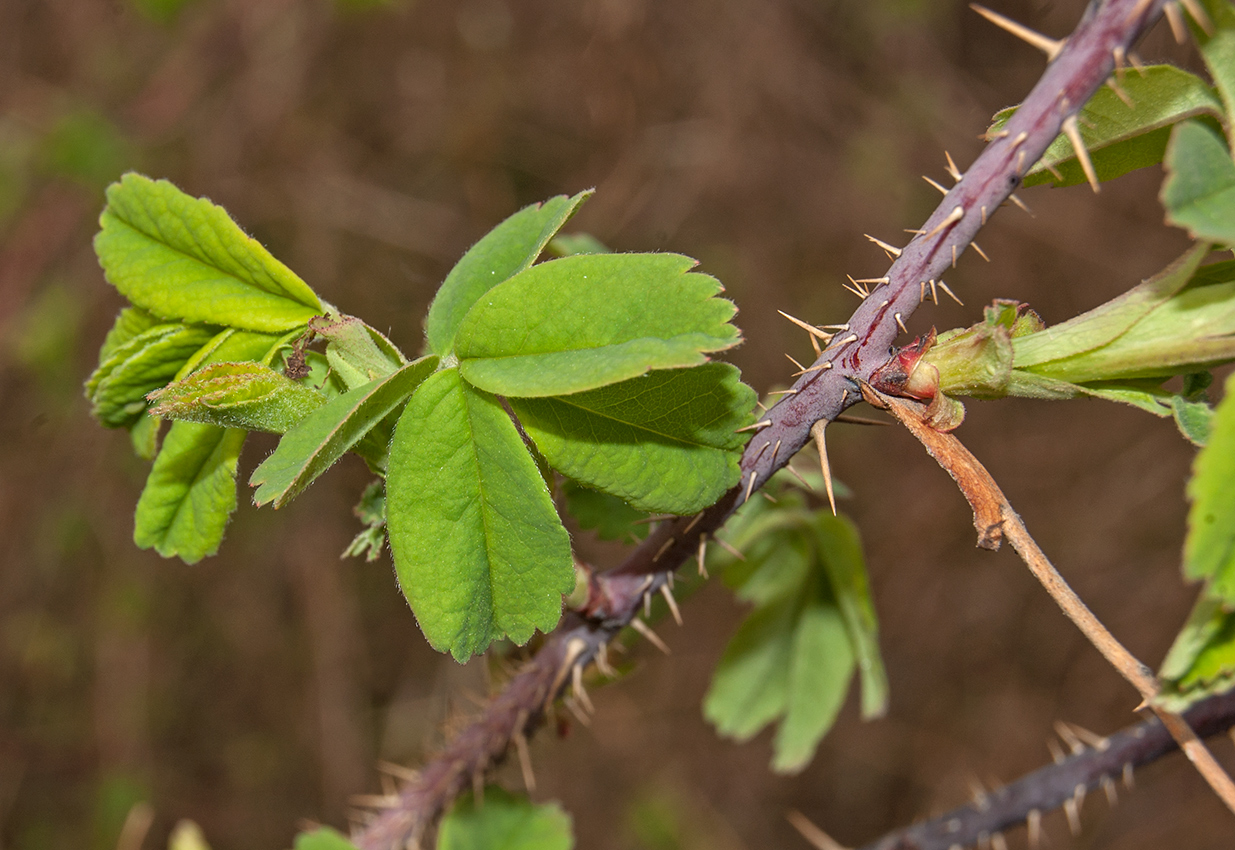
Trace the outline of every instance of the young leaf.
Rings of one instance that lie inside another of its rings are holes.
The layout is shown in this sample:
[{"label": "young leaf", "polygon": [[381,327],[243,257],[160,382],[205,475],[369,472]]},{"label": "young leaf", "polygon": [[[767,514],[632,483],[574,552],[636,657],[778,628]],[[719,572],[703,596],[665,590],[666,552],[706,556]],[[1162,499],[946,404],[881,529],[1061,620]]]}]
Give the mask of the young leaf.
[{"label": "young leaf", "polygon": [[491,231],[466,253],[450,272],[437,292],[425,322],[429,350],[444,357],[452,350],[459,325],[474,303],[494,286],[532,265],[550,240],[590,195],[590,190],[571,197],[557,196],[543,203],[526,207],[508,218]]},{"label": "young leaf", "polygon": [[[463,797],[443,819],[439,829],[437,850],[570,850],[574,845],[571,818],[555,803],[534,805],[525,798],[513,796],[496,786],[486,786],[481,804],[468,795]],[[335,850],[324,846],[319,850]],[[298,846],[295,850],[309,850]]]},{"label": "young leaf", "polygon": [[108,280],[135,305],[162,317],[268,332],[283,332],[304,324],[324,308],[312,290],[257,242],[243,233],[222,208],[205,199],[193,199],[165,180],[155,181],[132,172],[107,189],[107,206],[100,217],[101,230],[95,239],[95,248]]},{"label": "young leaf", "polygon": [[739,330],[729,323],[736,310],[731,302],[715,297],[722,287],[713,277],[688,271],[696,261],[674,254],[602,254],[565,257],[529,268],[490,290],[464,318],[455,341],[463,378],[483,390],[511,397],[554,396],[580,392],[642,375],[650,370],[695,366],[707,361],[703,353],[728,349],[740,343]]},{"label": "young leaf", "polygon": [[178,556],[190,565],[217,551],[227,522],[236,505],[236,470],[240,451],[246,435],[245,431],[189,422],[175,422],[168,432],[150,473],[136,508],[134,542],[141,548],[154,548],[164,557]]},{"label": "young leaf", "polygon": [[1213,418],[1208,443],[1197,453],[1187,491],[1191,503],[1188,519],[1188,531],[1184,548],[1184,574],[1188,579],[1207,579],[1206,597],[1221,600],[1226,606],[1235,606],[1235,374],[1226,381],[1224,398],[1217,408]]},{"label": "young leaf", "polygon": [[1229,690],[1235,683],[1235,612],[1229,611],[1224,603],[1203,593],[1198,600],[1188,620],[1176,638],[1161,667],[1160,674],[1164,686],[1156,702],[1171,711],[1181,712],[1204,697]]},{"label": "young leaf", "polygon": [[384,377],[340,395],[310,414],[284,435],[276,449],[252,474],[249,484],[258,488],[253,498],[256,505],[271,503],[276,509],[288,503],[409,397],[413,392],[436,368],[438,358],[431,356],[419,359]]},{"label": "young leaf", "polygon": [[108,427],[126,427],[134,424],[147,407],[146,394],[165,385],[180,371],[186,361],[214,337],[218,331],[212,328],[179,324],[162,324],[149,329],[115,348],[87,382],[86,390],[92,405],[92,414]]},{"label": "young leaf", "polygon": [[1220,136],[1209,128],[1196,121],[1189,121],[1176,127],[1166,153],[1165,164],[1168,176],[1162,187],[1160,198],[1167,212],[1167,222],[1187,229],[1195,238],[1235,245],[1235,163]]},{"label": "young leaf", "polygon": [[573,479],[617,496],[638,510],[686,514],[705,508],[739,480],[738,460],[748,436],[736,430],[752,422],[755,393],[739,381],[739,370],[726,363],[710,363],[690,369],[656,371],[609,386],[570,395],[528,399],[509,399],[524,428],[551,465]]},{"label": "young leaf", "polygon": [[150,411],[155,416],[275,433],[284,433],[294,427],[311,413],[326,404],[326,397],[259,363],[218,363],[204,368],[181,380],[149,394],[154,404]]},{"label": "young leaf", "polygon": [[388,533],[399,581],[430,644],[463,660],[484,650],[492,642],[505,636],[522,645],[538,629],[549,631],[559,619],[562,595],[571,591],[575,582],[569,539],[556,514],[547,487],[511,419],[497,400],[466,385],[455,368],[433,374],[417,391],[401,415],[390,449],[387,489]]},{"label": "young leaf", "polygon": [[363,492],[360,501],[353,509],[354,515],[367,527],[357,534],[344,552],[342,557],[359,557],[363,555],[366,561],[371,563],[379,558],[386,541],[385,496],[385,482],[381,478],[370,483]]},{"label": "young leaf", "polygon": [[99,353],[99,365],[102,366],[118,348],[137,336],[164,322],[144,310],[132,307],[126,307],[120,311],[113,326],[106,336]]},{"label": "young leaf", "polygon": [[[1136,169],[1154,165],[1162,160],[1172,126],[1189,118],[1207,114],[1222,120],[1222,106],[1211,87],[1195,75],[1169,65],[1144,67],[1143,73],[1126,74],[1117,83],[1131,105],[1110,87],[1099,89],[1081,111],[1079,118],[1080,131],[1100,182],[1108,181]],[[1048,148],[1042,157],[1025,175],[1024,184],[1028,186],[1050,183],[1058,187],[1084,183],[1086,178],[1069,140],[1062,133]],[[1018,107],[1011,107],[996,114],[987,133],[988,139],[1001,132]]]},{"label": "young leaf", "polygon": [[384,336],[357,318],[350,316],[316,317],[308,323],[311,332],[330,341],[325,354],[333,371],[352,389],[389,374],[407,363],[400,351]]}]

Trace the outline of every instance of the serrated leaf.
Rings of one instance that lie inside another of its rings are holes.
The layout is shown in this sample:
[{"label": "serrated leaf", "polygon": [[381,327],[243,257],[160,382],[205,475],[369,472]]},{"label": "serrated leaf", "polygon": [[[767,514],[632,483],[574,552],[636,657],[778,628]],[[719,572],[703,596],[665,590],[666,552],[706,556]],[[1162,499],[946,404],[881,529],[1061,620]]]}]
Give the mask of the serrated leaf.
[{"label": "serrated leaf", "polygon": [[[1143,73],[1128,73],[1116,82],[1131,102],[1131,107],[1110,87],[1101,88],[1086,104],[1079,115],[1079,128],[1099,179],[1104,182],[1136,169],[1154,165],[1161,161],[1173,124],[1201,115],[1223,116],[1222,106],[1211,87],[1195,75],[1169,65],[1144,67]],[[1086,178],[1069,140],[1062,133],[1052,143],[1042,157],[1025,175],[1024,185],[1052,184],[1058,187],[1084,183]],[[1018,107],[1011,107],[996,114],[987,133],[987,139],[1002,131]]]},{"label": "serrated leaf", "polygon": [[583,530],[594,529],[601,540],[622,540],[628,542],[646,537],[650,526],[645,522],[638,522],[648,517],[648,513],[634,508],[618,497],[586,487],[567,478],[562,486],[566,509]]},{"label": "serrated leaf", "polygon": [[790,598],[758,608],[744,620],[727,646],[713,674],[712,681],[704,701],[704,715],[722,735],[741,741],[748,740],[785,712],[789,697],[790,671],[793,658],[795,624],[800,607],[799,601]]},{"label": "serrated leaf", "polygon": [[571,591],[575,582],[569,539],[556,514],[547,488],[511,419],[497,400],[466,385],[455,368],[431,375],[413,396],[400,418],[390,450],[387,495],[388,534],[400,583],[430,644],[463,660],[505,636],[522,645],[538,629],[548,632],[559,619],[562,595]]},{"label": "serrated leaf", "polygon": [[236,471],[240,451],[246,435],[245,431],[189,422],[175,422],[169,430],[151,470],[136,509],[134,541],[140,548],[155,548],[162,557],[178,556],[190,565],[218,551],[227,522],[236,506]]},{"label": "serrated leaf", "polygon": [[214,337],[217,329],[179,324],[162,324],[139,334],[115,349],[87,382],[87,392],[92,405],[92,414],[107,427],[126,427],[134,424],[147,407],[146,393],[168,384],[193,355]]},{"label": "serrated leaf", "polygon": [[1190,579],[1205,579],[1207,583],[1206,596],[1220,600],[1229,607],[1235,605],[1235,374],[1226,380],[1224,398],[1215,411],[1207,444],[1197,454],[1187,489],[1191,505],[1188,516],[1188,530],[1184,548],[1184,575]]},{"label": "serrated leaf", "polygon": [[[496,786],[486,786],[482,803],[477,803],[470,794],[463,796],[443,819],[439,829],[437,850],[570,850],[574,845],[571,818],[555,803],[534,805],[525,798],[513,796]],[[295,850],[310,850],[298,846]],[[334,850],[324,847],[319,850]]]},{"label": "serrated leaf", "polygon": [[101,367],[118,348],[137,336],[164,322],[146,311],[133,307],[126,307],[120,311],[113,326],[108,332],[100,349],[98,362]]},{"label": "serrated leaf", "polygon": [[550,240],[590,195],[592,191],[584,191],[572,197],[556,196],[543,203],[525,207],[498,225],[469,250],[450,272],[436,294],[425,322],[427,340],[430,350],[443,357],[452,350],[458,329],[465,316],[479,298],[494,286],[532,265]]},{"label": "serrated leaf", "polygon": [[878,624],[869,585],[859,532],[847,517],[840,517],[818,511],[814,522],[817,550],[840,611],[862,684],[862,714],[865,719],[880,717],[886,712],[888,701],[888,683],[878,643]]},{"label": "serrated leaf", "polygon": [[339,375],[350,390],[393,372],[407,363],[406,358],[386,337],[357,318],[350,316],[316,317],[308,323],[309,331],[328,340],[326,357],[334,372]]},{"label": "serrated leaf", "polygon": [[696,261],[674,254],[607,254],[564,257],[531,267],[490,290],[465,316],[455,341],[463,378],[483,390],[510,397],[541,397],[575,393],[633,378],[652,370],[695,366],[707,361],[704,353],[727,349],[741,342],[738,329],[729,323],[736,310],[731,302],[715,297],[722,290],[718,281],[707,275],[689,272]]},{"label": "serrated leaf", "polygon": [[297,425],[307,416],[327,403],[326,397],[285,377],[261,363],[242,363],[218,363],[204,368],[181,380],[148,394],[154,405],[150,412],[155,416],[275,433],[284,433]]},{"label": "serrated leaf", "polygon": [[162,421],[144,412],[139,418],[129,429],[131,444],[136,455],[143,460],[151,460],[156,456],[159,446],[158,440]]},{"label": "serrated leaf", "polygon": [[135,305],[166,318],[275,333],[291,330],[324,311],[322,304],[310,288],[260,244],[243,233],[222,208],[205,199],[193,199],[165,180],[155,181],[132,172],[107,189],[108,203],[100,219],[101,230],[95,239],[95,249],[108,280]]},{"label": "serrated leaf", "polygon": [[530,399],[510,398],[510,403],[527,432],[552,467],[574,479],[623,499],[637,510],[685,514],[706,508],[738,481],[740,453],[749,437],[737,430],[753,422],[754,392],[739,381],[739,371],[729,364],[711,363],[689,369],[656,371],[623,382],[571,395]]},{"label": "serrated leaf", "polygon": [[438,358],[429,356],[410,363],[390,375],[342,394],[310,414],[298,425],[286,433],[275,450],[252,474],[249,484],[258,488],[254,495],[255,505],[271,503],[276,509],[288,503],[353,447],[387,416],[397,409],[436,368]]},{"label": "serrated leaf", "polygon": [[1204,446],[1208,441],[1213,425],[1214,409],[1205,401],[1194,401],[1177,395],[1170,398],[1172,415],[1182,435],[1198,447]]},{"label": "serrated leaf", "polygon": [[320,827],[315,830],[297,835],[294,844],[294,850],[356,850],[355,846],[341,833],[329,827]]},{"label": "serrated leaf", "polygon": [[1194,120],[1178,126],[1173,133],[1164,162],[1168,176],[1162,187],[1160,198],[1167,212],[1167,222],[1187,229],[1195,238],[1235,245],[1235,164],[1221,137],[1211,129]]},{"label": "serrated leaf", "polygon": [[386,540],[385,497],[385,482],[380,478],[369,484],[363,492],[360,500],[353,510],[354,515],[367,527],[357,534],[344,552],[342,557],[358,557],[363,555],[366,561],[371,563],[379,558]]}]

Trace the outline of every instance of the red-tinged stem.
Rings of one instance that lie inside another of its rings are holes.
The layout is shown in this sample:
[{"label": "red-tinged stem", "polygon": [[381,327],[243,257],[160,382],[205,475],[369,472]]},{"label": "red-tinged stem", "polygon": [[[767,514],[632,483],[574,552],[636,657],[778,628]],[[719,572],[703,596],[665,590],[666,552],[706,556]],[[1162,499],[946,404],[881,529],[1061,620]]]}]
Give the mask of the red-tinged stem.
[{"label": "red-tinged stem", "polygon": [[392,850],[418,839],[474,777],[502,758],[517,735],[531,733],[542,723],[544,708],[570,680],[569,666],[591,663],[603,646],[634,619],[646,593],[657,591],[671,573],[695,555],[701,538],[714,534],[737,508],[805,445],[815,422],[832,420],[861,399],[857,381],[866,381],[888,360],[899,332],[898,319],[907,320],[920,304],[924,283],[940,279],[1060,132],[1064,119],[1075,114],[1113,71],[1116,51],[1125,52],[1160,15],[1165,0],[1111,0],[1088,8],[1082,20],[998,138],[992,140],[887,271],[888,283],[877,287],[859,307],[828,349],[763,418],[768,424],[756,432],[741,459],[741,482],[698,517],[685,517],[661,524],[622,564],[594,578],[591,597],[581,611],[568,616],[524,670],[515,676],[474,722],[455,737],[401,793],[398,807],[381,812],[353,838],[360,850]]}]

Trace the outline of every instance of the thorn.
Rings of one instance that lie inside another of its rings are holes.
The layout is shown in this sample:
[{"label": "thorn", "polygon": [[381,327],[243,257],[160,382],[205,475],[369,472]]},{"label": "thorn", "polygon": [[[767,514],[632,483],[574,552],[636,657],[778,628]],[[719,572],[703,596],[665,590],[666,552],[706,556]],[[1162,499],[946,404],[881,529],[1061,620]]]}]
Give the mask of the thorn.
[{"label": "thorn", "polygon": [[1018,177],[1022,176],[1025,172],[1025,166],[1027,155],[1023,149],[1017,152],[1017,162],[1015,171]]},{"label": "thorn", "polygon": [[970,7],[979,14],[990,22],[1045,53],[1049,62],[1055,58],[1065,44],[1065,40],[1052,39],[1010,19],[975,3],[971,3]]},{"label": "thorn", "polygon": [[815,336],[811,335],[808,338],[814,352],[816,359],[822,355],[822,350],[820,346],[819,341]]},{"label": "thorn", "polygon": [[939,287],[959,305],[964,307],[964,304],[941,279],[938,283]]},{"label": "thorn", "polygon": [[1106,79],[1106,84],[1126,106],[1130,109],[1135,109],[1135,103],[1123,88],[1119,86],[1114,77]]},{"label": "thorn", "polygon": [[750,474],[750,480],[747,486],[744,502],[749,500],[754,488],[756,477],[756,471],[752,470]]},{"label": "thorn", "polygon": [[907,328],[903,320],[901,313],[897,312],[893,314],[898,326],[902,332],[907,334],[908,332]]},{"label": "thorn", "polygon": [[797,810],[791,809],[786,814],[786,818],[790,823],[802,836],[805,840],[818,850],[847,850]]},{"label": "thorn", "polygon": [[928,176],[922,175],[923,179],[930,185],[946,196],[949,191],[939,183]]},{"label": "thorn", "polygon": [[674,537],[669,537],[661,546],[651,560],[654,562],[658,561],[673,544],[674,542]]},{"label": "thorn", "polygon": [[854,282],[861,284],[871,284],[877,287],[879,285],[890,283],[890,277],[885,276],[878,278],[858,279]]},{"label": "thorn", "polygon": [[847,284],[842,283],[843,288],[858,296],[860,299],[864,299],[869,296],[869,291],[863,294],[863,290],[857,287],[852,287]]},{"label": "thorn", "polygon": [[928,239],[955,223],[960,221],[964,217],[965,211],[963,206],[958,205],[948,214],[949,215],[924,236]]},{"label": "thorn", "polygon": [[990,806],[989,796],[983,784],[976,777],[969,780],[971,794],[975,805],[979,811],[986,811]]},{"label": "thorn", "polygon": [[610,662],[608,655],[608,643],[600,643],[594,659],[598,670],[606,677],[612,679],[617,678],[617,674]]},{"label": "thorn", "polygon": [[[527,710],[521,710],[516,721],[517,732],[513,736],[521,767],[522,775],[526,790],[530,793],[535,791],[536,785],[535,777],[532,768],[524,726],[527,719]],[[576,666],[576,670],[581,669]]]},{"label": "thorn", "polygon": [[1022,144],[1028,139],[1028,135],[1027,131],[1023,131],[1011,142],[1011,147],[1018,147]]},{"label": "thorn", "polygon": [[775,464],[777,454],[782,442],[779,438],[773,448],[773,454],[770,460],[771,464]]},{"label": "thorn", "polygon": [[591,719],[582,711],[573,698],[569,697],[564,697],[563,702],[574,717],[583,727],[591,727]]},{"label": "thorn", "polygon": [[1074,723],[1068,725],[1079,739],[1088,746],[1100,752],[1106,751],[1110,745],[1110,740]]},{"label": "thorn", "polygon": [[[859,340],[859,336],[855,334],[851,334],[851,335],[843,339],[839,343],[839,345],[843,346]],[[831,365],[829,362],[829,367]]]},{"label": "thorn", "polygon": [[1121,81],[1124,75],[1126,59],[1126,49],[1121,45],[1114,47],[1112,55],[1114,61],[1116,77]]},{"label": "thorn", "polygon": [[866,238],[881,248],[893,258],[899,257],[902,253],[901,249],[895,247],[868,234],[864,234]]},{"label": "thorn", "polygon": [[1056,721],[1054,724],[1055,731],[1063,741],[1067,744],[1073,755],[1078,755],[1084,752],[1085,745],[1068,724],[1062,721]]},{"label": "thorn", "polygon": [[665,600],[667,605],[674,620],[678,626],[682,626],[683,622],[679,608],[671,590],[667,584],[661,584],[660,591]]},{"label": "thorn", "polygon": [[699,575],[706,579],[710,577],[706,568],[706,541],[707,539],[705,534],[700,534],[699,543],[697,552],[698,568]]},{"label": "thorn", "polygon": [[846,275],[851,284],[855,287],[859,295],[864,299],[870,295],[870,291],[862,284],[849,275]]},{"label": "thorn", "polygon": [[762,412],[767,413],[769,409],[759,401],[756,401],[756,405],[759,407]]},{"label": "thorn", "polygon": [[792,389],[786,389],[784,390],[769,391],[768,395],[790,395],[797,394],[800,390]]},{"label": "thorn", "polygon": [[574,696],[582,707],[590,714],[595,714],[594,706],[583,684],[582,676],[584,664],[578,663],[572,667],[572,691]]},{"label": "thorn", "polygon": [[1065,755],[1053,739],[1048,739],[1047,744],[1049,750],[1053,761],[1056,764],[1062,764],[1066,759]]},{"label": "thorn", "polygon": [[917,229],[905,228],[904,232],[915,235],[922,235],[925,231],[921,229]]},{"label": "thorn", "polygon": [[920,281],[920,304],[925,301],[925,295],[926,281]]},{"label": "thorn", "polygon": [[1042,814],[1040,810],[1035,808],[1029,811],[1027,817],[1027,829],[1028,845],[1031,850],[1036,850],[1040,846],[1042,833],[1041,828],[1041,822]]},{"label": "thorn", "polygon": [[1030,209],[1015,193],[1010,193],[1009,199],[1017,206],[1032,217],[1035,217],[1033,213]]},{"label": "thorn", "polygon": [[1128,52],[1127,58],[1132,67],[1136,70],[1139,76],[1144,77],[1146,73],[1145,67],[1138,55],[1134,52]]},{"label": "thorn", "polygon": [[936,282],[933,278],[929,281],[929,285],[931,292],[932,300],[934,304],[938,305],[938,298],[937,293]]},{"label": "thorn", "polygon": [[675,589],[675,572],[670,570],[665,572],[665,581],[667,585],[671,591]]},{"label": "thorn", "polygon": [[1105,774],[1100,777],[1101,785],[1105,794],[1108,804],[1112,808],[1116,808],[1118,801],[1118,794],[1116,785],[1110,776]]},{"label": "thorn", "polygon": [[992,850],[1008,850],[1008,846],[1004,835],[1000,832],[995,832],[990,837]]},{"label": "thorn", "polygon": [[778,500],[765,490],[761,490],[760,495],[773,504],[778,504]]},{"label": "thorn", "polygon": [[683,531],[683,535],[689,533],[698,522],[702,519],[704,512],[702,510],[692,518],[690,522]]},{"label": "thorn", "polygon": [[793,376],[800,376],[812,372],[833,369],[834,364],[830,361],[824,363],[810,367],[811,368],[802,369],[797,372],[793,373]]},{"label": "thorn", "polygon": [[947,171],[957,184],[962,181],[963,175],[956,166],[949,152],[945,151],[945,155],[947,163]]},{"label": "thorn", "polygon": [[1169,2],[1164,5],[1163,10],[1164,14],[1167,19],[1175,39],[1178,44],[1184,44],[1187,38],[1187,27],[1177,2]]},{"label": "thorn", "polygon": [[1063,801],[1063,807],[1068,823],[1070,831],[1073,837],[1079,837],[1081,830],[1078,808],[1076,799],[1073,797]]},{"label": "thorn", "polygon": [[888,426],[893,423],[890,421],[856,416],[842,413],[837,415],[833,421],[848,424],[868,426]]},{"label": "thorn", "polygon": [[879,306],[881,309],[886,307],[890,304],[890,300],[886,300],[886,299],[881,302]]},{"label": "thorn", "polygon": [[957,262],[957,247],[954,243],[951,247],[951,254],[952,256],[951,267],[955,269]]},{"label": "thorn", "polygon": [[805,371],[805,367],[800,363],[793,357],[786,353],[785,356],[800,370]]},{"label": "thorn", "polygon": [[743,562],[746,560],[745,556],[735,547],[733,545],[722,539],[714,536],[713,539],[732,556]]},{"label": "thorn", "polygon": [[391,809],[396,808],[401,804],[398,795],[386,795],[358,794],[348,797],[348,803],[353,806],[374,809]]},{"label": "thorn", "polygon": [[748,426],[742,428],[736,429],[735,433],[740,433],[746,431],[764,428],[771,425],[773,421],[765,419]]},{"label": "thorn", "polygon": [[1063,176],[1056,166],[1048,162],[1042,162],[1043,166],[1049,171],[1057,182],[1062,182]]},{"label": "thorn", "polygon": [[833,515],[837,515],[833,483],[828,459],[824,432],[828,421],[820,419],[811,426],[810,432],[814,440],[820,458],[821,468],[829,502]]},{"label": "thorn", "polygon": [[644,617],[649,619],[651,615],[651,592],[645,592],[642,598]]},{"label": "thorn", "polygon": [[807,323],[781,310],[776,310],[779,314],[804,330],[813,336],[825,341],[830,340],[834,334],[828,333],[813,325]]},{"label": "thorn", "polygon": [[982,226],[986,226],[987,222],[987,207],[983,204],[980,209],[981,217],[981,222]]},{"label": "thorn", "polygon": [[1132,790],[1135,786],[1135,783],[1133,773],[1133,766],[1131,762],[1128,762],[1124,764],[1122,771],[1122,781],[1126,789]]},{"label": "thorn", "polygon": [[820,327],[827,329],[833,330],[838,332],[845,331],[849,331],[849,324],[845,324],[823,325]]},{"label": "thorn", "polygon": [[799,480],[803,486],[810,490],[814,490],[811,486],[796,468],[795,468],[790,464],[786,464],[785,468]]},{"label": "thorn", "polygon": [[398,792],[398,786],[393,777],[385,774],[379,773],[379,782],[381,786],[383,795],[388,796],[397,796]]},{"label": "thorn", "polygon": [[668,647],[658,635],[643,621],[636,618],[630,622],[630,626],[638,632],[664,654],[669,655],[670,651]]},{"label": "thorn", "polygon": [[1212,37],[1214,34],[1214,25],[1202,6],[1195,0],[1180,0],[1182,5],[1193,18],[1206,35]]},{"label": "thorn", "polygon": [[1100,188],[1093,165],[1088,152],[1081,137],[1077,119],[1075,115],[1071,115],[1063,121],[1062,128],[1064,133],[1071,143],[1083,170],[1094,192],[1099,192]]},{"label": "thorn", "polygon": [[419,781],[421,775],[419,771],[387,761],[379,761],[376,768],[383,773],[408,783],[413,783]]}]

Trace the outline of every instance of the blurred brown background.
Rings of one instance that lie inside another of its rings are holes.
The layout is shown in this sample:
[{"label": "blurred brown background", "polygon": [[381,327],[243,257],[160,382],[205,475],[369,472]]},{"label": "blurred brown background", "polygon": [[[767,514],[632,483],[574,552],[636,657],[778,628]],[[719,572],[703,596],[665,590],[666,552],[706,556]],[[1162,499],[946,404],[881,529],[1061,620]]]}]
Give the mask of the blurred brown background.
[{"label": "blurred brown background", "polygon": [[[345,826],[348,796],[377,790],[377,760],[417,763],[485,681],[477,664],[462,668],[428,649],[393,582],[390,565],[337,559],[358,526],[349,512],[368,476],[351,457],[283,512],[242,507],[219,556],[192,567],[134,549],[130,515],[146,473],[124,437],[91,421],[79,389],[121,300],[102,278],[90,246],[106,183],[131,167],[213,198],[336,305],[385,329],[410,353],[419,349],[423,310],[450,264],[478,235],[523,204],[594,185],[599,191],[572,224],[620,250],[674,250],[692,255],[728,286],[748,341],[732,358],[760,391],[781,383],[810,347],[775,308],[821,322],[841,322],[855,303],[840,280],[880,275],[887,265],[863,232],[895,242],[924,219],[939,197],[918,175],[944,180],[945,148],[965,167],[992,112],[1021,98],[1044,65],[1041,56],[981,21],[960,2],[915,0],[393,0],[0,0],[0,847],[113,847],[130,806],[148,799],[156,816],[145,847],[162,847],[175,820],[195,818],[215,848],[286,847],[302,818]],[[744,746],[717,739],[699,715],[709,671],[743,612],[720,587],[708,587],[687,604],[685,629],[661,624],[672,658],[639,648],[635,676],[599,691],[595,726],[533,742],[541,798],[564,802],[583,848],[805,848],[783,817],[797,807],[848,845],[967,799],[973,782],[1006,781],[1049,760],[1045,742],[1059,718],[1105,733],[1129,722],[1136,697],[1058,614],[1011,554],[977,552],[968,515],[949,481],[903,432],[839,427],[831,439],[834,468],[856,493],[847,507],[864,531],[893,692],[889,718],[863,725],[852,702],[811,766],[798,778],[772,777],[766,736]],[[988,464],[1049,554],[1132,651],[1156,665],[1191,603],[1177,574],[1190,450],[1170,424],[1108,403],[973,403],[961,435]],[[968,304],[924,308],[914,326],[969,324],[992,296],[1027,299],[1052,323],[1096,304],[1157,270],[1185,247],[1183,236],[1161,225],[1157,170],[1121,178],[1095,197],[1086,189],[1022,192],[1037,217],[1005,209],[981,237],[990,265],[967,253],[949,283]],[[1087,802],[1082,837],[1071,839],[1058,812],[1045,821],[1054,847],[1228,848],[1232,821],[1178,756],[1142,772],[1129,803]],[[1071,30],[1082,4],[1008,0],[999,9],[1054,36]],[[1158,31],[1141,54],[1193,61]],[[274,443],[257,437],[245,449],[243,477]],[[1218,755],[1232,765],[1231,742],[1217,741]]]}]

